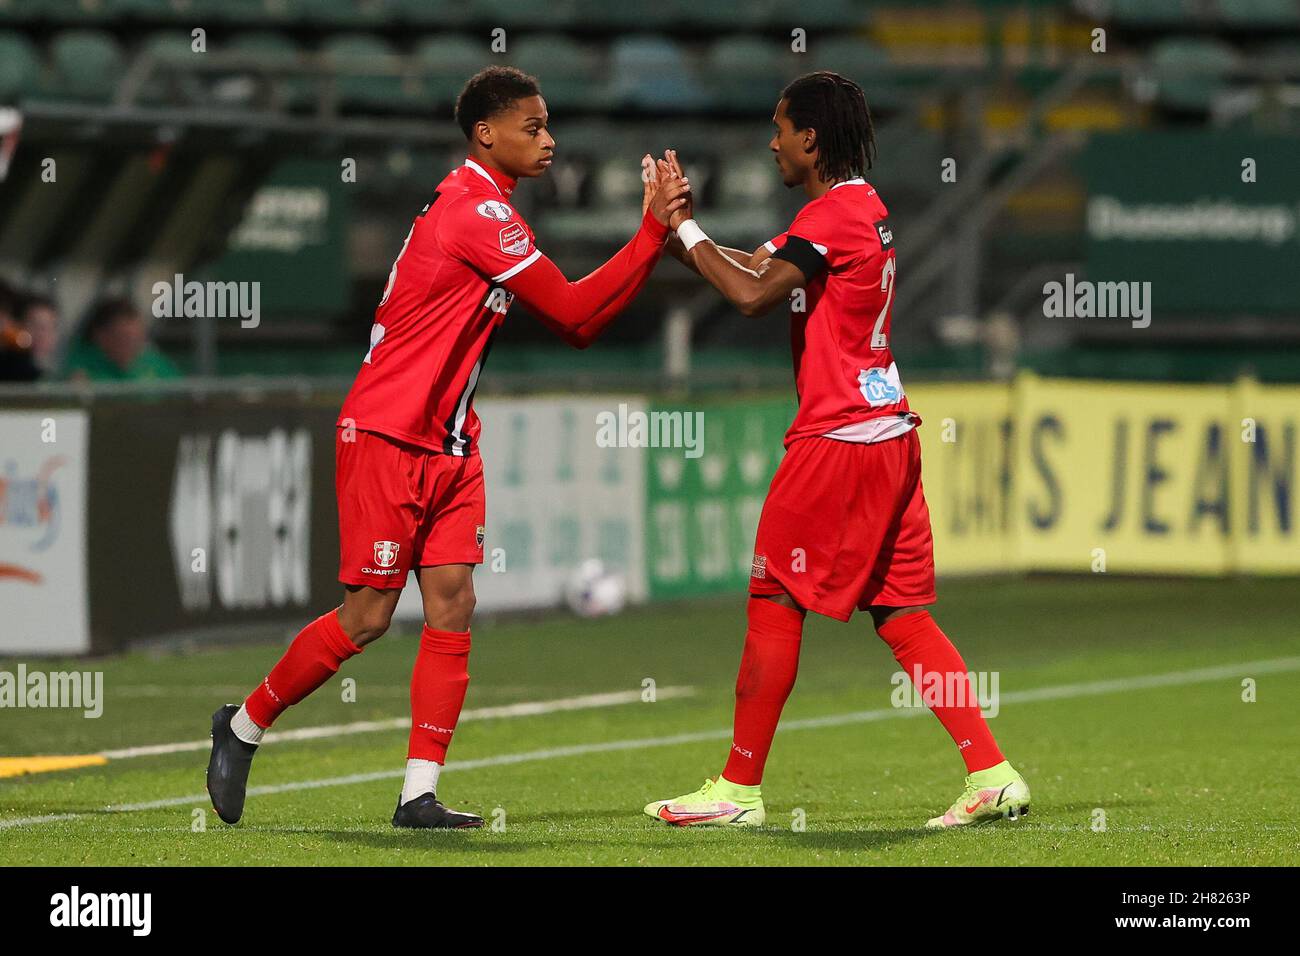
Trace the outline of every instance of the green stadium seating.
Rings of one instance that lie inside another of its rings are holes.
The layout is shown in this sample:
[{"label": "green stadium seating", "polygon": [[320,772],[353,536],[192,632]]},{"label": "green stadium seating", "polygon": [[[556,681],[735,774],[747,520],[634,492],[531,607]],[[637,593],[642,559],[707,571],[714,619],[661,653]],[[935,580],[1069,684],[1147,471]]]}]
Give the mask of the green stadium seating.
[{"label": "green stadium seating", "polygon": [[606,105],[608,94],[606,87],[600,82],[599,60],[591,48],[560,34],[533,34],[522,37],[508,46],[506,60],[522,70],[538,77],[550,112],[600,109]]},{"label": "green stadium seating", "polygon": [[[270,31],[253,31],[235,35],[223,49],[227,52],[235,52],[265,58],[272,63],[286,64],[299,56],[300,49],[288,36]],[[270,86],[285,105],[291,108],[299,107],[316,102],[318,84],[309,77],[286,74],[271,74]],[[257,75],[256,71],[240,72],[236,75]]]},{"label": "green stadium seating", "polygon": [[799,62],[786,44],[751,36],[729,36],[715,42],[705,56],[704,74],[708,76],[718,105],[724,109],[737,112],[760,112],[768,116],[779,98],[780,89],[797,73]]},{"label": "green stadium seating", "polygon": [[[678,23],[678,11],[671,3],[664,0],[646,3],[612,3],[607,0],[572,0],[575,22],[586,24],[599,24],[607,29],[621,31],[663,29]],[[489,0],[489,2],[506,2],[506,0]]]},{"label": "green stadium seating", "polygon": [[867,40],[847,37],[836,37],[810,46],[806,57],[800,58],[807,63],[804,72],[814,70],[832,70],[852,79],[864,89],[869,107],[873,111],[899,109],[906,101],[906,93],[895,72],[890,69],[889,53]]},{"label": "green stadium seating", "polygon": [[445,106],[454,102],[469,77],[494,61],[494,55],[490,53],[486,39],[474,38],[453,34],[444,34],[421,41],[414,50],[414,63],[425,100],[432,106]]},{"label": "green stadium seating", "polygon": [[0,0],[0,17],[4,17],[6,7],[11,13],[13,19],[29,21],[38,19],[48,23],[66,25],[93,24],[105,22],[119,16],[116,0],[11,0],[7,3]]},{"label": "green stadium seating", "polygon": [[381,26],[395,19],[397,12],[394,0],[290,0],[290,7],[296,16],[310,23],[334,27],[364,28]]},{"label": "green stadium seating", "polygon": [[124,73],[124,63],[122,53],[117,43],[109,33],[92,30],[70,30],[55,35],[49,47],[52,72],[49,92],[59,98],[98,103],[105,103],[111,100]]},{"label": "green stadium seating", "polygon": [[378,72],[372,73],[364,72],[364,68],[375,63],[377,58],[395,55],[395,49],[384,40],[372,34],[336,34],[326,40],[321,51],[331,64],[346,68],[337,74],[336,83],[340,101],[343,105],[365,108],[391,109],[412,96],[415,91],[406,89],[401,76]]},{"label": "green stadium seating", "polygon": [[1300,26],[1300,5],[1294,0],[1218,0],[1217,8],[1219,16],[1225,23],[1237,26],[1251,28],[1291,27]]},{"label": "green stadium seating", "polygon": [[41,61],[35,46],[22,34],[0,31],[0,104],[11,105],[26,95],[34,94],[39,91],[41,78]]},{"label": "green stadium seating", "polygon": [[468,0],[469,14],[472,19],[489,27],[500,26],[504,28],[554,28],[572,23],[574,19],[574,0],[475,0]]},{"label": "green stadium seating", "polygon": [[612,42],[610,52],[610,70],[612,94],[616,103],[625,107],[667,111],[697,111],[708,105],[710,100],[698,83],[682,49],[671,38],[640,34],[621,37]]},{"label": "green stadium seating", "polygon": [[770,155],[765,156],[756,151],[753,155],[725,159],[719,169],[718,198],[720,206],[743,208],[768,205],[774,202],[781,185],[778,170]]},{"label": "green stadium seating", "polygon": [[1159,41],[1152,49],[1151,62],[1158,89],[1157,100],[1161,105],[1174,110],[1197,112],[1208,111],[1213,98],[1228,85],[1224,76],[1237,67],[1239,60],[1237,52],[1229,45],[1219,40],[1193,37],[1174,37]]},{"label": "green stadium seating", "polygon": [[[191,72],[170,69],[162,66],[155,69],[153,75],[140,92],[138,101],[151,104],[162,103],[192,103],[203,99],[204,79]],[[141,46],[140,52],[148,54],[164,64],[174,63],[183,65],[202,55],[193,51],[191,34],[181,31],[161,31],[150,35]]]},{"label": "green stadium seating", "polygon": [[[724,31],[734,32],[739,29],[756,27],[776,18],[779,10],[776,0],[749,0],[743,3],[737,3],[733,0],[675,0],[662,6],[671,9],[676,6],[674,21],[692,26],[713,29],[720,34]],[[798,25],[805,25],[802,14],[806,4],[799,3]]]},{"label": "green stadium seating", "polygon": [[468,21],[472,12],[469,5],[463,0],[389,0],[393,16],[404,22],[424,27],[446,28],[458,26]]},{"label": "green stadium seating", "polygon": [[1198,11],[1195,0],[1111,0],[1110,11],[1115,21],[1136,26],[1152,27],[1178,25],[1184,25],[1196,15]]}]

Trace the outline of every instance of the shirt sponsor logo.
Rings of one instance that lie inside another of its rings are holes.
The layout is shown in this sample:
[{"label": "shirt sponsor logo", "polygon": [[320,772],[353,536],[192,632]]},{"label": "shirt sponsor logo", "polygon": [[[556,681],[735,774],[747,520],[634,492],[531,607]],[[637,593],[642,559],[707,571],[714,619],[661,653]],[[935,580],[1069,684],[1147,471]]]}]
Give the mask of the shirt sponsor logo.
[{"label": "shirt sponsor logo", "polygon": [[375,541],[374,546],[374,553],[375,563],[381,568],[392,568],[396,563],[400,545],[392,541]]},{"label": "shirt sponsor logo", "polygon": [[751,577],[761,579],[766,579],[766,568],[767,556],[754,554],[751,567]]},{"label": "shirt sponsor logo", "polygon": [[499,235],[500,248],[506,254],[523,257],[526,253],[529,245],[529,237],[522,224],[516,222],[500,230]]},{"label": "shirt sponsor logo", "polygon": [[877,367],[869,369],[861,369],[858,377],[859,389],[869,405],[874,408],[894,404],[902,400],[904,393],[895,363],[891,363],[887,370]]},{"label": "shirt sponsor logo", "polygon": [[513,211],[510,206],[498,200],[488,200],[479,204],[476,208],[476,212],[481,216],[501,222],[506,222],[512,217]]},{"label": "shirt sponsor logo", "polygon": [[880,239],[882,250],[892,248],[893,244],[893,235],[892,228],[887,219],[874,223]]}]

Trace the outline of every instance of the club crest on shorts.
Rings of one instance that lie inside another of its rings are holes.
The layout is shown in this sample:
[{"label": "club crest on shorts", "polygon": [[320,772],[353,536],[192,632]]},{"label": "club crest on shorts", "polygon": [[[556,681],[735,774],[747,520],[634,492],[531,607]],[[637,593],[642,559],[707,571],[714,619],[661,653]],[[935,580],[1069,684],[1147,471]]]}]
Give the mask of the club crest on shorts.
[{"label": "club crest on shorts", "polygon": [[485,540],[485,526],[478,526],[476,529],[475,539],[477,548],[482,548]]},{"label": "club crest on shorts", "polygon": [[751,577],[761,579],[766,579],[766,571],[767,555],[754,554],[751,567]]},{"label": "club crest on shorts", "polygon": [[389,568],[395,565],[400,547],[398,543],[391,541],[375,541],[374,546],[374,555],[375,563],[381,568]]}]

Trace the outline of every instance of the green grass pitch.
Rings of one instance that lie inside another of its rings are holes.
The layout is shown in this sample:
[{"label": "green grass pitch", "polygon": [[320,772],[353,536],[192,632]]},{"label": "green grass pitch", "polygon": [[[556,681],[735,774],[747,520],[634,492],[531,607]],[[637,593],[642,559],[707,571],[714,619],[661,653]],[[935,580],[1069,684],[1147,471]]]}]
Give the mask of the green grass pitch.
[{"label": "green grass pitch", "polygon": [[[266,745],[257,756],[250,785],[280,790],[251,797],[241,825],[223,826],[202,796],[206,751],[116,759],[102,766],[0,779],[0,865],[526,865],[531,864],[702,865],[1279,865],[1300,863],[1300,823],[1292,810],[1300,749],[1300,635],[1295,580],[1195,581],[1035,578],[943,582],[935,615],[975,671],[997,671],[1003,704],[991,727],[1033,789],[1032,814],[1019,823],[951,833],[926,833],[919,826],[958,796],[965,772],[954,747],[934,717],[890,708],[894,661],[863,615],[847,626],[810,615],[799,678],[773,749],[764,786],[769,823],[760,831],[678,830],[641,816],[644,802],[693,789],[725,761],[734,679],[744,632],[744,598],[637,609],[613,619],[582,621],[558,614],[482,622],[475,627],[468,708],[640,689],[645,678],[694,693],[608,707],[466,721],[458,731],[440,796],[505,825],[473,832],[419,833],[390,828],[407,736],[399,729]],[[106,705],[97,721],[63,709],[0,712],[0,755],[71,754],[206,738],[210,714],[220,702],[235,701],[268,670],[282,648],[262,645],[182,653],[142,653],[96,662],[27,662],[30,669],[103,669]],[[281,730],[405,716],[415,629],[397,627],[276,726]],[[356,678],[356,702],[343,701],[341,677]],[[309,787],[303,784],[369,774],[369,780]],[[1254,678],[1256,701],[1242,701],[1245,678]],[[107,809],[170,800],[154,810]]]}]

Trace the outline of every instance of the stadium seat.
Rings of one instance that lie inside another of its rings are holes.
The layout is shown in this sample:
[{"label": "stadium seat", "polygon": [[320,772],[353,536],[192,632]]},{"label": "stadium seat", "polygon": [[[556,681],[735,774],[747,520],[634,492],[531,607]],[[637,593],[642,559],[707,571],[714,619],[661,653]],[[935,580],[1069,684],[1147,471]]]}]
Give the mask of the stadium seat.
[{"label": "stadium seat", "polygon": [[646,30],[669,27],[677,22],[678,11],[671,2],[627,3],[612,3],[607,0],[572,0],[575,22],[599,26],[612,31]]},{"label": "stadium seat", "polygon": [[486,40],[451,34],[446,34],[427,39],[418,44],[413,55],[418,82],[427,103],[431,106],[445,106],[454,102],[468,78],[493,61]]},{"label": "stadium seat", "polygon": [[[235,35],[224,48],[225,52],[245,54],[273,63],[286,64],[298,58],[300,51],[294,41],[285,35],[270,31],[254,31]],[[289,108],[299,107],[316,101],[318,84],[309,76],[278,73],[262,74],[255,70],[233,72],[228,79],[267,75],[273,95]],[[227,100],[243,99],[236,86],[234,94],[220,97]],[[225,89],[233,89],[227,84]]]},{"label": "stadium seat", "polygon": [[26,37],[14,32],[0,32],[0,104],[13,104],[26,95],[39,92],[41,76],[41,61],[36,49]]},{"label": "stadium seat", "polygon": [[902,85],[892,70],[888,53],[874,44],[863,39],[842,37],[827,40],[810,48],[808,69],[823,69],[838,72],[855,81],[864,89],[869,107],[872,111],[898,109],[905,104],[907,97]]},{"label": "stadium seat", "polygon": [[1294,27],[1300,25],[1300,5],[1294,0],[1218,0],[1217,9],[1220,19],[1230,25],[1247,28]]},{"label": "stadium seat", "polygon": [[1110,12],[1116,22],[1135,26],[1153,27],[1185,24],[1198,15],[1198,4],[1193,0],[1111,0]]},{"label": "stadium seat", "polygon": [[[750,0],[744,3],[737,3],[732,0],[673,0],[667,7],[676,7],[674,21],[715,30],[719,33],[726,31],[734,33],[740,29],[753,28],[775,18],[780,10],[775,0]],[[803,24],[802,15],[803,4],[800,4],[799,24]]]},{"label": "stadium seat", "polygon": [[[158,64],[137,98],[137,102],[152,103],[193,103],[203,100],[207,77],[183,70],[184,64],[201,55],[193,51],[191,34],[180,31],[161,31],[150,35],[141,46],[140,52],[152,56]],[[170,69],[167,64],[180,64],[182,69]]]},{"label": "stadium seat", "polygon": [[575,22],[600,23],[604,14],[603,10],[584,17],[577,8],[581,0],[468,0],[469,14],[472,20],[485,24],[490,28],[497,25],[507,28],[516,27],[555,29]]},{"label": "stadium seat", "polygon": [[29,22],[38,19],[50,24],[71,25],[103,22],[120,15],[114,0],[6,0],[0,0],[0,19],[10,19]]},{"label": "stadium seat", "polygon": [[608,92],[600,81],[598,57],[591,48],[560,34],[535,34],[522,37],[509,46],[506,59],[518,68],[539,78],[550,111],[597,109],[604,105]]},{"label": "stadium seat", "polygon": [[99,103],[111,101],[124,74],[124,65],[121,51],[113,37],[108,33],[90,30],[70,30],[56,35],[49,45],[52,70],[50,92],[57,97]]},{"label": "stadium seat", "polygon": [[297,16],[309,23],[325,25],[331,27],[367,28],[381,26],[395,19],[397,12],[393,0],[291,0],[291,8]]},{"label": "stadium seat", "polygon": [[742,158],[732,158],[722,164],[718,172],[719,180],[717,192],[719,205],[724,208],[744,208],[767,205],[774,202],[780,182],[779,174],[771,157],[756,151],[753,155],[748,155]]},{"label": "stadium seat", "polygon": [[414,90],[405,88],[402,76],[384,72],[365,72],[365,67],[374,65],[378,58],[394,56],[395,51],[385,40],[370,34],[342,34],[328,38],[320,51],[332,65],[343,68],[337,73],[336,82],[340,101],[343,105],[365,108],[391,108],[414,96]]},{"label": "stadium seat", "polygon": [[1214,97],[1228,86],[1225,76],[1238,66],[1239,60],[1237,52],[1227,44],[1217,40],[1191,37],[1175,37],[1159,41],[1152,50],[1151,63],[1157,85],[1157,100],[1161,105],[1178,111],[1207,112]]},{"label": "stadium seat", "polygon": [[616,39],[611,46],[610,69],[612,94],[616,103],[625,107],[648,110],[694,112],[708,105],[709,98],[696,80],[683,51],[675,42],[666,37],[650,35],[635,35]]},{"label": "stadium seat", "polygon": [[709,76],[718,105],[723,109],[736,112],[761,112],[769,116],[779,96],[779,91],[797,72],[796,58],[785,44],[756,37],[740,35],[725,37],[715,42],[706,55],[704,73]]},{"label": "stadium seat", "polygon": [[394,17],[407,23],[425,27],[447,28],[457,26],[469,20],[471,12],[469,5],[461,0],[389,0],[391,11]]}]

